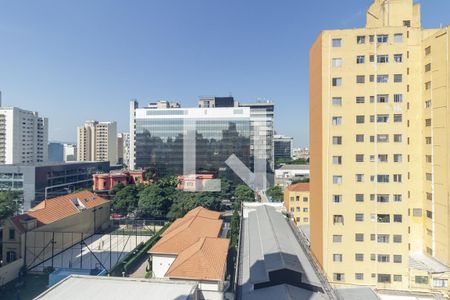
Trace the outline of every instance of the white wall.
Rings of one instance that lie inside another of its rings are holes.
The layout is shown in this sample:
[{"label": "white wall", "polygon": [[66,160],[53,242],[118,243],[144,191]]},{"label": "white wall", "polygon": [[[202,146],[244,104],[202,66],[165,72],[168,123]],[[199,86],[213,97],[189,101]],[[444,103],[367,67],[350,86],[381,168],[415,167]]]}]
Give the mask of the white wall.
[{"label": "white wall", "polygon": [[174,255],[164,255],[152,254],[152,265],[153,277],[158,278],[164,278],[165,275],[168,270],[175,259],[177,257]]},{"label": "white wall", "polygon": [[199,284],[199,299],[216,300],[222,300],[224,299],[223,288],[222,284],[220,282],[208,281],[200,281]]},{"label": "white wall", "polygon": [[0,286],[2,286],[7,283],[17,278],[20,270],[24,264],[24,260],[23,259],[19,259],[6,265],[0,268]]}]

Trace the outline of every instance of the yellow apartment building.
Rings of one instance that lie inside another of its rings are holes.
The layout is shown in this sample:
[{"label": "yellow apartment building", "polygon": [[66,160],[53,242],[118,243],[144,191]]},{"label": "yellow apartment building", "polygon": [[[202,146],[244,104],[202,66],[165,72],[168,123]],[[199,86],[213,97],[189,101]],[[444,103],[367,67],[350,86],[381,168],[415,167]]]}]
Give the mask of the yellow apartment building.
[{"label": "yellow apartment building", "polygon": [[449,174],[450,165],[449,94],[450,81],[449,62],[449,28],[425,29],[421,27],[420,4],[411,0],[375,0],[367,10],[366,28],[322,31],[310,50],[310,96],[311,248],[332,283],[338,285],[369,285],[377,288],[449,293],[448,282],[450,271],[450,219]]},{"label": "yellow apartment building", "polygon": [[309,183],[299,183],[288,186],[284,190],[284,205],[287,210],[290,214],[297,225],[310,225],[310,218],[309,214],[310,204],[309,206],[310,200]]}]

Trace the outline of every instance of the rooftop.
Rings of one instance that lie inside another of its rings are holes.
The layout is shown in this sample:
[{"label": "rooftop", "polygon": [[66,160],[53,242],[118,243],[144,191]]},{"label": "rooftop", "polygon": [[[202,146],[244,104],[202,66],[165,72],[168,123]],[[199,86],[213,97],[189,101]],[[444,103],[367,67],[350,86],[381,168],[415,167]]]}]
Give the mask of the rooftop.
[{"label": "rooftop", "polygon": [[291,185],[287,187],[286,186],[286,190],[290,191],[299,192],[308,192],[310,190],[310,186],[309,183],[297,183],[292,185]]},{"label": "rooftop", "polygon": [[101,300],[122,299],[149,299],[156,294],[158,299],[165,300],[173,299],[182,300],[192,299],[192,296],[196,294],[198,282],[188,281],[156,280],[115,277],[89,276],[72,275],[50,288],[34,299],[57,300],[63,299],[66,300],[91,299]]},{"label": "rooftop", "polygon": [[419,252],[415,252],[410,254],[409,265],[409,267],[414,269],[426,271],[430,273],[450,272],[450,268],[441,263],[435,259],[424,254]]},{"label": "rooftop", "polygon": [[309,170],[310,168],[310,166],[308,165],[290,164],[286,164],[277,169],[278,170]]},{"label": "rooftop", "polygon": [[220,281],[224,279],[229,242],[229,239],[203,237],[191,246],[180,253],[167,272],[165,276],[171,278],[186,279],[209,280],[216,280]]},{"label": "rooftop", "polygon": [[20,223],[20,220],[24,221],[27,219],[32,218],[37,220],[38,226],[49,224],[79,213],[84,209],[89,209],[109,202],[108,201],[88,191],[82,191],[80,192],[74,193],[45,200],[24,214],[13,217],[11,221],[15,224]]}]

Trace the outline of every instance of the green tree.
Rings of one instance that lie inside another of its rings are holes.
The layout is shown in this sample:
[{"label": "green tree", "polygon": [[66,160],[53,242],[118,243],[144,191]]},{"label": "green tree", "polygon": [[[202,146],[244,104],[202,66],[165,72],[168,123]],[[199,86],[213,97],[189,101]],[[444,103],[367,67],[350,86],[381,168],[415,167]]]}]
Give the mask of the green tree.
[{"label": "green tree", "polygon": [[17,192],[9,191],[0,191],[0,220],[6,219],[7,218],[13,215],[18,211],[19,207],[19,195]]},{"label": "green tree", "polygon": [[283,200],[283,191],[281,187],[279,186],[274,186],[266,190],[267,197],[268,195],[272,201],[273,202],[282,202]]},{"label": "green tree", "polygon": [[245,185],[238,185],[235,190],[234,192],[235,202],[236,204],[240,204],[242,202],[254,202],[255,200],[255,195],[254,191],[247,186]]},{"label": "green tree", "polygon": [[112,201],[112,206],[114,211],[119,212],[125,214],[132,212],[136,210],[138,206],[139,194],[140,191],[138,186],[133,185],[129,185],[124,187],[117,192],[114,197]]},{"label": "green tree", "polygon": [[178,186],[179,182],[178,178],[175,176],[166,176],[161,178],[155,183],[155,184],[161,188],[170,188],[174,190],[174,189]]},{"label": "green tree", "polygon": [[310,179],[308,178],[303,178],[299,179],[293,180],[291,184],[302,183],[309,183],[310,181]]},{"label": "green tree", "polygon": [[162,188],[156,184],[154,184],[145,187],[143,191],[140,193],[139,198],[138,207],[141,214],[146,217],[157,218],[165,218],[173,202],[173,200],[168,194],[166,189]]},{"label": "green tree", "polygon": [[110,195],[115,195],[121,190],[125,187],[125,185],[121,183],[118,183],[117,185],[112,188],[109,192]]}]

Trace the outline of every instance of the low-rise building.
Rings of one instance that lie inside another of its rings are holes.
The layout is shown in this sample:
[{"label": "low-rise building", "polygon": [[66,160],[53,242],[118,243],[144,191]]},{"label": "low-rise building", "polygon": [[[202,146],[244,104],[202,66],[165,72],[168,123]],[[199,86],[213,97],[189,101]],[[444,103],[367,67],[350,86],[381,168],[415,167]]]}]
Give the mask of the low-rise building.
[{"label": "low-rise building", "polygon": [[32,165],[0,165],[0,190],[9,190],[16,191],[20,193],[23,206],[23,211],[27,211],[37,204],[45,199],[67,194],[81,188],[88,188],[92,187],[92,175],[96,173],[102,173],[109,172],[110,168],[109,162],[73,162],[71,163],[51,163]]},{"label": "low-rise building", "polygon": [[151,256],[153,277],[158,278],[183,279],[184,280],[195,281],[199,283],[199,299],[224,299],[226,265],[229,243],[228,239],[219,238],[221,235],[223,221],[219,219],[221,213],[208,210],[198,206],[197,208],[189,212],[182,218],[176,220],[164,233],[162,237],[149,251]]},{"label": "low-rise building", "polygon": [[[215,185],[219,180],[214,180],[214,174],[194,174],[190,175],[177,176],[179,183],[177,189],[190,192],[194,192],[210,190],[210,191],[214,190]],[[218,190],[220,191],[220,186],[216,186],[219,188]]]},{"label": "low-rise building", "polygon": [[310,174],[309,165],[283,165],[275,171],[275,184],[279,186],[285,187],[289,185],[294,181],[297,180],[301,180],[308,179]]},{"label": "low-rise building", "polygon": [[93,174],[93,190],[96,192],[107,192],[109,191],[119,184],[126,186],[132,184],[145,183],[144,176],[144,171],[125,171],[121,172],[113,172],[101,174]]},{"label": "low-rise building", "polygon": [[299,183],[288,186],[284,190],[284,205],[288,212],[290,216],[294,221],[298,225],[309,225],[310,221],[309,208],[310,207],[309,183]]}]

